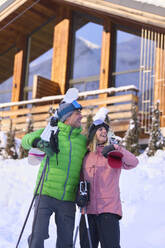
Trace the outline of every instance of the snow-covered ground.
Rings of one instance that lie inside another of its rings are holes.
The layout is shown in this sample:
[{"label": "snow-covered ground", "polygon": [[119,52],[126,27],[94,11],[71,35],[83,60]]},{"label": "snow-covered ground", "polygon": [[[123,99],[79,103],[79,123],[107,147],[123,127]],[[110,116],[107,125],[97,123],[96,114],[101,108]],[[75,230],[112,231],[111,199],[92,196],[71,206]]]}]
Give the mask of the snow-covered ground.
[{"label": "snow-covered ground", "polygon": [[[123,206],[123,217],[120,223],[121,229],[121,248],[165,248],[165,216],[164,212],[165,204],[165,151],[158,150],[155,156],[148,158],[145,153],[138,157],[140,162],[137,168],[129,171],[122,171],[120,183],[122,204]],[[38,170],[38,166],[32,166],[27,163],[27,158],[20,160],[11,160],[13,159],[4,160],[0,157],[0,187],[1,191],[0,202],[0,248],[14,248],[15,246],[32,199],[36,176]],[[53,216],[52,217],[50,227],[50,238],[45,243],[45,247],[48,248],[55,247],[56,233],[56,229]],[[27,237],[30,232],[33,214],[31,214],[21,240],[19,247],[22,248],[27,248]],[[77,248],[79,247],[78,240],[77,241]]]}]

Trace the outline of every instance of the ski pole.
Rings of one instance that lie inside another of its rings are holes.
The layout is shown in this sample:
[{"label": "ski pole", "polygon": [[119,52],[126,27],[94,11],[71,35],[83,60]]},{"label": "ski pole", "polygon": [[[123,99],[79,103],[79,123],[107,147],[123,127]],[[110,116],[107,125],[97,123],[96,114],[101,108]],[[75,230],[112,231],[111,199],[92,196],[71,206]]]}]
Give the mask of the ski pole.
[{"label": "ski pole", "polygon": [[43,171],[44,171],[41,184],[39,195],[37,204],[34,218],[32,227],[32,231],[30,239],[29,248],[31,247],[33,236],[36,222],[38,213],[40,200],[43,187],[44,180],[47,166],[49,162],[49,157],[47,156],[45,164]]},{"label": "ski pole", "polygon": [[75,248],[76,241],[78,233],[80,222],[82,214],[82,209],[80,208],[79,218],[78,219],[78,223],[76,227],[75,235],[73,241],[74,239],[73,244],[73,248]]},{"label": "ski pole", "polygon": [[[32,208],[33,204],[39,188],[42,180],[42,184],[40,190],[40,195],[41,195],[43,184],[44,179],[47,166],[47,165],[49,162],[49,157],[47,157],[42,173],[37,186],[33,197],[31,203],[26,217],[21,231],[16,245],[16,248],[18,248],[18,246],[19,244],[23,233],[28,219]],[[39,203],[37,206],[38,208]]]},{"label": "ski pole", "polygon": [[90,248],[92,248],[92,244],[90,232],[89,228],[89,224],[87,214],[86,207],[84,207],[85,214],[84,212],[86,226],[88,235],[89,243]]}]

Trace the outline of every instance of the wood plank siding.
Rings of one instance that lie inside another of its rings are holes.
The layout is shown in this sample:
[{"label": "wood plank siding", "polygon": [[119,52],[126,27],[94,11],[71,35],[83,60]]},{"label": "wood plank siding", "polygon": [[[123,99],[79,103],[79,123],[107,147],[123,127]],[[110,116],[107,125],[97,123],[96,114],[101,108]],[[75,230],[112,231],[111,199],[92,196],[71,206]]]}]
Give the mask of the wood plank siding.
[{"label": "wood plank siding", "polygon": [[45,96],[60,95],[61,93],[61,91],[58,83],[55,82],[45,78],[38,75],[35,75],[34,78],[33,85],[32,98],[34,99],[41,98]]}]

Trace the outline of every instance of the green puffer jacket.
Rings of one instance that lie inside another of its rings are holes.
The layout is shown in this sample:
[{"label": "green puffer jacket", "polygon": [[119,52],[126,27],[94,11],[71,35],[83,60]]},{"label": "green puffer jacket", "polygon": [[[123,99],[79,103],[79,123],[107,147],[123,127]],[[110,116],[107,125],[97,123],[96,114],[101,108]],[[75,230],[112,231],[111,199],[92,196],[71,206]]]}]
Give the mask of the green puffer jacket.
[{"label": "green puffer jacket", "polygon": [[[49,160],[49,164],[47,167],[42,193],[43,195],[47,195],[55,198],[61,200],[71,201],[75,201],[76,194],[79,181],[80,172],[82,164],[82,161],[86,152],[86,137],[81,134],[82,128],[74,128],[61,122],[59,122],[58,125],[60,131],[58,135],[58,139],[60,152],[58,154],[58,165],[55,153]],[[32,146],[34,139],[39,138],[44,129],[40,129],[36,131],[25,135],[22,140],[22,144],[23,148],[29,150]],[[42,171],[44,167],[46,159],[46,155],[41,163],[40,168],[38,173],[36,185],[37,185],[41,176]]]}]

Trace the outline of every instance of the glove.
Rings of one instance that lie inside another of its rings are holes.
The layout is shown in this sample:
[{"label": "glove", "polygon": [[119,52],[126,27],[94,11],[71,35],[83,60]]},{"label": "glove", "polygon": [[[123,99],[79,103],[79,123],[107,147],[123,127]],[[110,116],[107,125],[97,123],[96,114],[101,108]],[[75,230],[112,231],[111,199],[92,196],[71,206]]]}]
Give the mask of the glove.
[{"label": "glove", "polygon": [[[90,199],[90,183],[86,181],[81,181],[80,184],[80,189],[77,194],[76,199],[76,204],[80,207],[82,208],[87,206],[88,203]],[[86,187],[83,186],[86,184]]]},{"label": "glove", "polygon": [[114,145],[110,144],[110,145],[105,146],[102,151],[102,155],[106,158],[108,157],[108,153],[114,150],[115,150],[115,149]]},{"label": "glove", "polygon": [[123,155],[120,151],[114,150],[108,153],[108,158],[107,156],[108,160],[108,165],[109,163],[110,167],[114,168],[118,169],[116,168],[121,168],[122,166],[122,159]]},{"label": "glove", "polygon": [[33,141],[32,146],[37,148],[45,153],[46,153],[47,156],[50,157],[54,155],[54,152],[51,147],[50,143],[39,138],[37,138]]},{"label": "glove", "polygon": [[86,195],[78,195],[76,199],[76,204],[79,205],[77,206],[82,208],[86,206],[87,206],[88,202],[88,196]]}]

